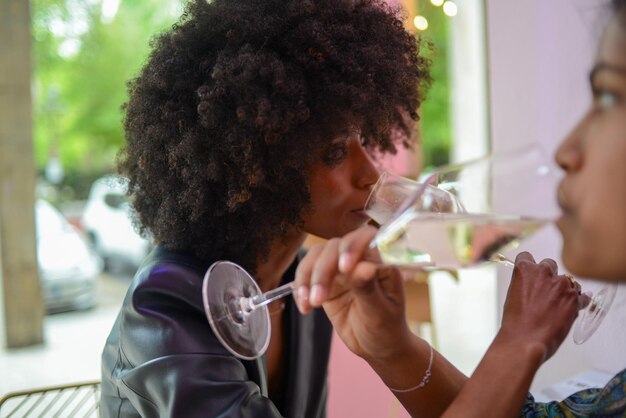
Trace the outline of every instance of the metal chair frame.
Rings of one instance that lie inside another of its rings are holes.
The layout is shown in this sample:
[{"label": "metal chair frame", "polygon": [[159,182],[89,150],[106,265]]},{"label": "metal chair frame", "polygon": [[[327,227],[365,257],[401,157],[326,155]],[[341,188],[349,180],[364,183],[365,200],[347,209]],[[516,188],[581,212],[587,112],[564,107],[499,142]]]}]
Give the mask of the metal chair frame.
[{"label": "metal chair frame", "polygon": [[53,417],[57,418],[76,417],[99,417],[100,381],[95,380],[72,384],[52,386],[12,392],[0,397],[0,418],[19,417]]}]

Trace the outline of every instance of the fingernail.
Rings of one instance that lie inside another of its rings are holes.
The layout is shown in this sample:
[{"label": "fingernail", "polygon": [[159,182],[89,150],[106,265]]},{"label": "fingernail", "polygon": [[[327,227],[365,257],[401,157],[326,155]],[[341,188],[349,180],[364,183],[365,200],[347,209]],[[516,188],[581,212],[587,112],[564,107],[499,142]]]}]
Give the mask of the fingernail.
[{"label": "fingernail", "polygon": [[344,273],[349,271],[352,266],[353,260],[353,258],[351,254],[347,253],[343,253],[340,255],[339,262],[339,270]]},{"label": "fingernail", "polygon": [[297,288],[295,293],[295,297],[296,303],[300,313],[305,314],[309,306],[309,290],[307,286],[302,286]]},{"label": "fingernail", "polygon": [[304,286],[302,286],[297,289],[297,296],[300,301],[308,301],[309,297],[309,291],[308,287]]},{"label": "fingernail", "polygon": [[313,306],[319,306],[322,302],[324,294],[324,290],[322,286],[318,285],[314,285],[311,290],[310,295],[310,304]]}]

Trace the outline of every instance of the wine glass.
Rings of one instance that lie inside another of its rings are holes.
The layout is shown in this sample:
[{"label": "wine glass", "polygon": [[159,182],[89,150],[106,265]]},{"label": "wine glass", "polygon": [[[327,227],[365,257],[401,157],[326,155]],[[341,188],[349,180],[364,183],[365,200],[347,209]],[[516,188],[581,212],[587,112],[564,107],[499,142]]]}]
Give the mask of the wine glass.
[{"label": "wine glass", "polygon": [[[420,266],[425,269],[457,269],[492,261],[515,265],[502,252],[515,248],[519,242],[552,221],[558,210],[556,203],[557,172],[540,148],[533,146],[509,155],[489,156],[464,163],[438,168],[421,183],[384,173],[374,187],[364,209],[381,227],[371,246],[377,246],[384,262],[398,265],[407,264]],[[573,340],[579,345],[587,340],[601,323],[611,305],[617,289],[615,284],[597,284],[585,288],[593,287],[594,291],[586,308],[582,311],[574,327]]]}]

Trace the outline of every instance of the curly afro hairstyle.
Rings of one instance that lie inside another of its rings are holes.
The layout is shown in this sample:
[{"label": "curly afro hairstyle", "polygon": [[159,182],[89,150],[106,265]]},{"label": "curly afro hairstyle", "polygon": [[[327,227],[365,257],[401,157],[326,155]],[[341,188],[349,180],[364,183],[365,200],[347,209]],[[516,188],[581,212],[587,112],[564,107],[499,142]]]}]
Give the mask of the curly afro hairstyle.
[{"label": "curly afro hairstyle", "polygon": [[[311,164],[324,161],[323,154],[333,137],[357,122],[368,150],[395,153],[396,145],[407,146],[425,85],[429,83],[428,62],[418,54],[420,41],[405,31],[398,11],[378,0],[192,0],[176,25],[153,40],[151,55],[139,75],[128,83],[129,94],[124,122],[127,144],[118,157],[119,172],[129,179],[128,190],[141,232],[151,234],[156,242],[172,250],[191,253],[206,260],[230,259],[254,273],[258,261],[268,257],[270,243],[302,224],[301,215],[311,206],[308,175]],[[407,135],[391,135],[398,131]]]}]

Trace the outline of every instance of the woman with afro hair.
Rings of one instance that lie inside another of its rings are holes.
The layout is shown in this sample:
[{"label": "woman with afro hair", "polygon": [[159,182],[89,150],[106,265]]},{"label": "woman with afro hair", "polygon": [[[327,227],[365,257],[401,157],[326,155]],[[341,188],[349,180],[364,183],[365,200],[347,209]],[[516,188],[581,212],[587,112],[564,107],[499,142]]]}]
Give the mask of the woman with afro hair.
[{"label": "woman with afro hair", "polygon": [[156,246],[136,274],[102,354],[102,417],[325,417],[327,368],[332,328],[323,309],[302,317],[291,298],[270,305],[272,335],[267,353],[258,360],[241,360],[228,352],[213,333],[203,310],[201,289],[204,272],[216,260],[230,260],[248,270],[265,292],[293,279],[307,233],[326,238],[342,236],[369,221],[362,208],[379,174],[371,157],[408,147],[422,96],[421,88],[429,82],[427,63],[418,53],[419,41],[405,30],[400,15],[381,0],[192,0],[176,25],[153,40],[151,55],[137,77],[128,83],[129,97],[124,122],[127,143],[119,157],[119,172],[128,179],[128,191],[140,230],[154,238]]}]

